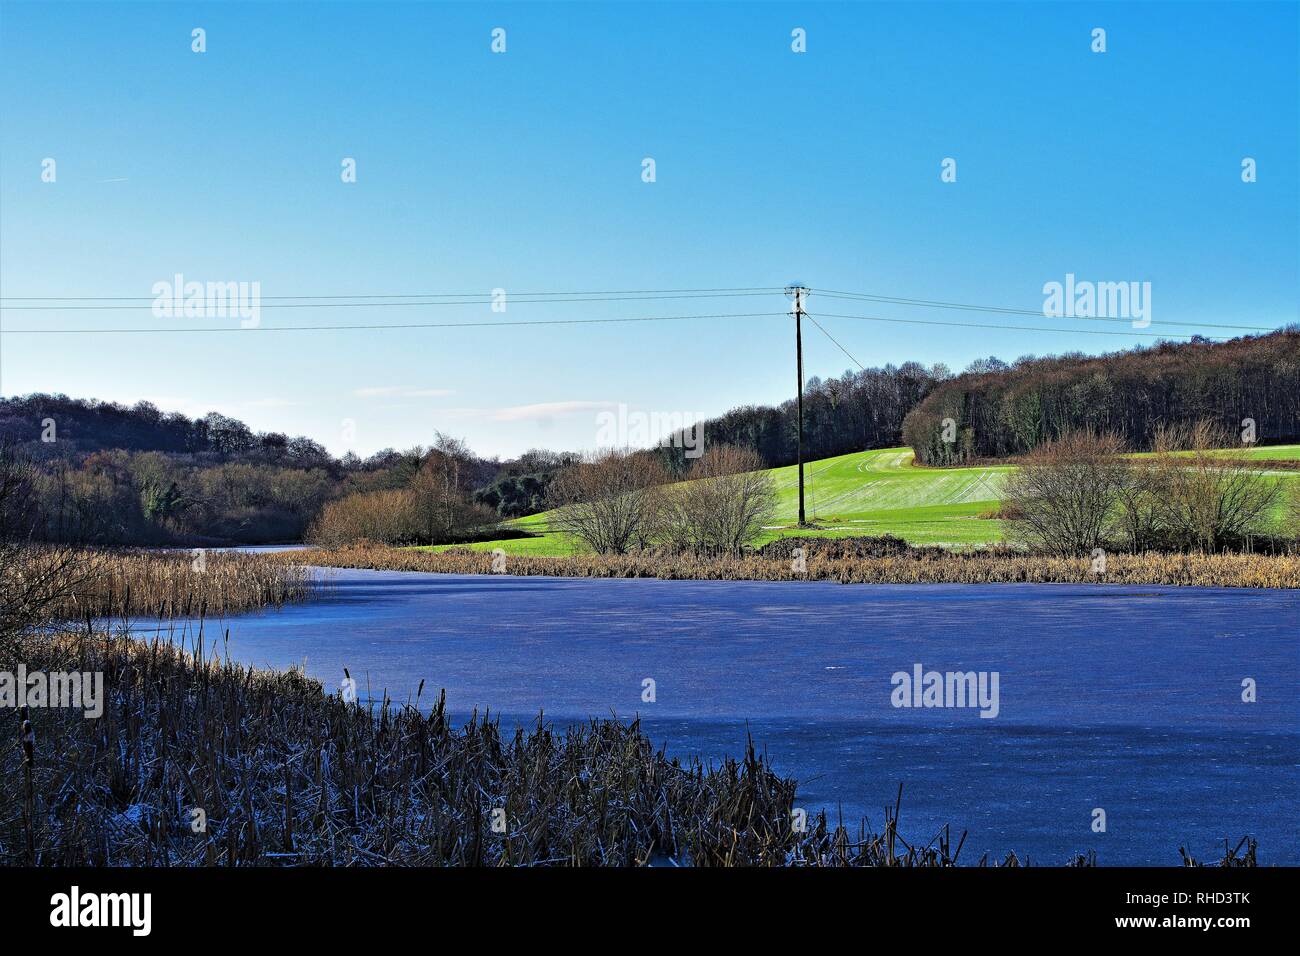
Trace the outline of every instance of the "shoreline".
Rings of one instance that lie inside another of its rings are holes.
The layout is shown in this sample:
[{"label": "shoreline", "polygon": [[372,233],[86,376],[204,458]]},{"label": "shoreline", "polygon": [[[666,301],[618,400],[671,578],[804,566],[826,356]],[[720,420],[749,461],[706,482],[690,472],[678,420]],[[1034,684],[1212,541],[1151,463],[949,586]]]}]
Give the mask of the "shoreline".
[{"label": "shoreline", "polygon": [[1095,571],[1092,558],[1058,558],[1005,553],[971,552],[916,556],[904,555],[873,558],[826,558],[811,549],[800,569],[789,559],[751,556],[706,559],[690,556],[670,557],[642,555],[547,557],[494,555],[489,552],[433,552],[383,547],[354,547],[335,550],[313,549],[283,552],[292,563],[313,567],[442,573],[583,578],[655,578],[667,580],[770,581],[832,581],[845,584],[985,584],[1007,583],[1160,585],[1292,590],[1300,589],[1300,555],[1214,554],[1111,554],[1106,557],[1104,572]]},{"label": "shoreline", "polygon": [[[349,702],[300,670],[254,667],[188,650],[180,644],[81,632],[29,645],[27,655],[38,669],[80,668],[108,673],[114,719],[102,728],[73,710],[34,707],[35,759],[24,760],[20,747],[0,753],[0,866],[204,867],[225,866],[662,866],[839,868],[844,867],[1105,867],[1094,849],[1045,862],[1008,849],[963,857],[962,848],[975,830],[944,827],[926,844],[907,842],[897,824],[907,796],[902,785],[879,830],[866,820],[835,823],[825,809],[803,814],[798,780],[775,770],[758,740],[719,763],[668,756],[634,718],[591,718],[560,727],[540,716],[532,728],[507,733],[499,715],[477,715],[459,726],[439,693],[428,713],[390,699]],[[1168,865],[1257,866],[1258,843],[1245,835],[1218,858],[1194,860],[1182,846],[1169,846]],[[129,776],[129,793],[114,791],[113,782],[124,769],[155,762],[159,773]],[[59,795],[71,788],[85,796],[73,815]],[[117,758],[103,760],[95,743],[106,733]]]}]

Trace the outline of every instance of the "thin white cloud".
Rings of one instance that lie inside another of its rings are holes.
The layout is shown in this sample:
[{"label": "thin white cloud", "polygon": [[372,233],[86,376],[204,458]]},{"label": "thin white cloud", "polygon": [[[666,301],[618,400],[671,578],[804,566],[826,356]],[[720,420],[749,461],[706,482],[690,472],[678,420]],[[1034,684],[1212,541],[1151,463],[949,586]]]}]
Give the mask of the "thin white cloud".
[{"label": "thin white cloud", "polygon": [[574,414],[582,412],[615,407],[614,402],[602,401],[565,401],[508,407],[494,410],[492,417],[498,421],[528,421]]},{"label": "thin white cloud", "polygon": [[248,400],[237,403],[237,406],[243,408],[276,408],[299,407],[306,405],[306,402],[275,398],[266,398],[268,399]]},{"label": "thin white cloud", "polygon": [[460,408],[443,410],[442,414],[455,417],[474,418],[503,422],[538,421],[616,407],[615,403],[608,401],[563,401],[504,407],[492,409],[474,408]]},{"label": "thin white cloud", "polygon": [[362,398],[387,397],[399,396],[408,398],[439,397],[454,394],[452,389],[415,389],[396,386],[381,386],[379,387],[366,387],[355,389],[352,395]]}]

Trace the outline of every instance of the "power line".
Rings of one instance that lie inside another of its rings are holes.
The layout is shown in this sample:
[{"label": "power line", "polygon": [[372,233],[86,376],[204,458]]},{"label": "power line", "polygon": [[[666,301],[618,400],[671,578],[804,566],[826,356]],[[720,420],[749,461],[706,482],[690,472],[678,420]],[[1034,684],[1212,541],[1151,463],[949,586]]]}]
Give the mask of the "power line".
[{"label": "power line", "polygon": [[[670,321],[687,321],[700,319],[785,316],[785,312],[762,312],[758,313],[727,313],[672,316],[616,317],[584,319],[561,319],[526,321],[479,321],[448,323],[415,323],[237,327],[229,326],[210,328],[179,327],[157,328],[124,328],[0,329],[0,335],[47,334],[185,334],[197,333],[380,330],[495,327],[510,327],[605,324]],[[992,330],[1095,334],[1117,336],[1134,336],[1166,338],[1190,338],[1189,334],[1074,328],[1063,328],[894,318],[879,316],[851,315],[822,312],[821,317],[903,324]],[[853,356],[819,325],[823,332],[847,355]],[[1223,337],[1206,337],[1213,341],[1225,341]]]},{"label": "power line", "polygon": [[[993,313],[1024,315],[1046,318],[1065,317],[1047,315],[1041,310],[1034,310],[920,299],[818,289],[812,289],[814,293],[825,297],[932,308],[977,311]],[[1154,322],[1151,324],[1252,331],[1272,331],[1272,327],[1174,321],[1170,322]],[[1094,317],[1086,321],[1101,321],[1124,322],[1130,321],[1122,318]]]},{"label": "power line", "polygon": [[[551,298],[541,299],[506,295],[506,305],[565,303],[634,301],[678,299],[747,297],[774,294],[770,292],[733,292],[727,293],[640,295],[623,295],[612,297]],[[259,308],[271,309],[334,308],[369,308],[427,306],[490,305],[498,301],[492,298],[445,301],[300,302],[288,303],[279,302],[267,305],[259,304],[264,297],[258,295]],[[1,311],[125,311],[147,309],[152,310],[157,299],[141,297],[141,301],[150,304],[128,305],[0,305]],[[243,303],[244,296],[238,298]]]},{"label": "power line", "polygon": [[[388,294],[259,296],[259,301],[272,302],[258,308],[367,308],[421,306],[466,306],[492,304],[496,301],[490,293],[394,293]],[[777,287],[732,287],[708,289],[620,290],[507,293],[507,304],[528,304],[637,301],[672,299],[745,297],[767,295],[782,291]],[[2,296],[0,302],[96,302],[92,305],[0,305],[1,311],[127,311],[152,307],[158,297],[94,296]],[[1037,310],[827,289],[811,289],[823,297],[906,306],[1052,318]],[[1273,331],[1273,327],[1261,326],[1173,321],[1157,321],[1151,325],[1243,331]],[[1092,317],[1082,321],[1126,323],[1126,318]],[[107,302],[140,302],[148,305],[108,305]],[[1024,328],[1004,326],[1018,331]],[[1049,330],[1035,326],[1033,330]]]},{"label": "power line", "polygon": [[[753,292],[780,292],[782,287],[736,287],[730,288],[650,290],[617,290],[510,293],[519,296],[572,296],[698,293]],[[464,293],[422,293],[331,295],[299,295],[261,296],[267,299],[358,299],[404,298],[460,298],[477,297],[490,298],[494,293],[468,292]],[[155,296],[0,296],[0,301],[14,300],[31,301],[126,301],[152,301]]]},{"label": "power line", "polygon": [[228,326],[208,328],[180,327],[154,328],[114,328],[106,329],[84,328],[62,329],[0,329],[0,335],[39,334],[166,334],[278,332],[458,328],[547,326],[652,322],[726,318],[786,316],[785,312],[769,313],[730,313],[669,316],[616,317],[581,319],[562,319],[527,321],[502,321],[439,323],[324,325],[310,326],[254,326],[246,327]]},{"label": "power line", "polygon": [[[1169,333],[1130,331],[1115,331],[1100,329],[1071,328],[1067,329],[1037,326],[1014,326],[983,323],[970,323],[892,318],[876,316],[849,315],[829,313],[819,313],[824,317],[919,325],[972,328],[995,330],[1049,332],[1111,335],[1118,336],[1136,336],[1166,338],[1189,338],[1194,336],[1186,333]],[[1215,341],[1225,341],[1225,337],[1203,337]]]},{"label": "power line", "polygon": [[832,298],[843,298],[868,301],[943,308],[963,309],[1043,316],[1042,310],[1033,310],[948,302],[882,295],[871,293],[848,292],[835,290],[815,289],[814,291],[819,295]]},{"label": "power line", "polygon": [[865,367],[819,323],[816,320],[811,314],[805,311],[803,314],[810,319],[816,327],[852,361],[863,371],[868,371]]},{"label": "power line", "polygon": [[[103,334],[188,333],[254,331],[287,331],[374,330],[604,324],[744,317],[768,317],[785,313],[759,312],[698,315],[520,321],[484,321],[433,323],[402,323],[196,328],[124,328],[0,329],[0,335],[47,334]],[[518,293],[507,298],[507,304],[578,303],[684,298],[716,298],[769,295],[779,290],[773,287],[737,287],[733,289],[695,290],[636,290],[597,292]],[[822,313],[821,317],[943,327],[1170,338],[1190,338],[1191,334],[1050,327],[1037,325],[1007,325]],[[281,300],[310,298],[331,299],[327,302],[296,302],[258,306],[269,309],[466,305],[491,304],[493,300],[427,301],[432,298],[455,295],[449,294],[390,294],[366,296],[372,299],[420,299],[416,301],[337,302],[332,300],[364,296],[281,296],[264,298]],[[815,290],[818,294],[831,298],[933,308],[967,310],[1051,318],[1038,311],[830,290]],[[153,306],[97,305],[76,306],[0,306],[4,311],[33,310],[133,310]],[[1274,331],[1268,327],[1225,325],[1210,323],[1159,322],[1154,325],[1261,331]],[[861,369],[863,365],[818,322],[818,328]],[[3,297],[7,301],[50,301],[57,297]],[[119,302],[128,297],[67,297],[69,302],[97,298]],[[1124,319],[1103,317],[1080,320],[1086,322],[1129,322]]]}]

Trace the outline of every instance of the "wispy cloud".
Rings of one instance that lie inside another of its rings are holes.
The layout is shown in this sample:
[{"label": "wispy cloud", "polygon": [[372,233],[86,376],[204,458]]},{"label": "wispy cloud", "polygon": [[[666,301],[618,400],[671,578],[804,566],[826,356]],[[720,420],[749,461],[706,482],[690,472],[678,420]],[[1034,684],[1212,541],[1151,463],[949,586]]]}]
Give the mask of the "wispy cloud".
[{"label": "wispy cloud", "polygon": [[306,402],[300,401],[277,398],[265,398],[267,399],[248,400],[237,403],[238,407],[245,408],[276,408],[299,407],[306,405]]},{"label": "wispy cloud", "polygon": [[398,386],[381,386],[379,387],[366,387],[355,389],[353,395],[360,398],[393,397],[416,398],[439,397],[454,394],[452,389],[417,389]]},{"label": "wispy cloud", "polygon": [[538,421],[616,407],[616,403],[609,401],[563,401],[496,408],[462,408],[445,410],[444,414],[448,414],[456,417],[475,418],[501,422]]}]

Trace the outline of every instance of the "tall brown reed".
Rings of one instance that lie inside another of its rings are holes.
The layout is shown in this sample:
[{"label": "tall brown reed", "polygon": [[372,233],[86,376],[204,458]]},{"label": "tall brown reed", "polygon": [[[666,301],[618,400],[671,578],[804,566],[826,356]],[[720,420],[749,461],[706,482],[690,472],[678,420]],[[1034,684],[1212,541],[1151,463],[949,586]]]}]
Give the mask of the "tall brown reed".
[{"label": "tall brown reed", "polygon": [[[789,560],[755,556],[735,557],[673,556],[634,554],[610,556],[590,555],[563,557],[514,556],[505,561],[508,574],[580,577],[645,577],[699,580],[824,580],[852,583],[912,584],[917,583],[1102,583],[1259,588],[1300,588],[1300,555],[1172,553],[1108,554],[1104,572],[1098,572],[1092,559],[1037,556],[1009,550],[891,555],[876,557],[827,557],[811,550],[802,569]],[[319,566],[468,574],[493,573],[493,554],[459,549],[450,553],[376,547],[294,552],[291,560]]]},{"label": "tall brown reed", "polygon": [[[485,715],[454,729],[441,695],[428,714],[387,700],[365,707],[325,694],[321,685],[297,672],[254,671],[220,658],[208,647],[83,633],[30,642],[27,667],[103,672],[111,699],[101,718],[88,720],[80,712],[42,709],[32,715],[32,743],[26,755],[12,715],[0,712],[0,864],[79,865],[641,865],[661,860],[698,865],[937,865],[955,862],[955,855],[935,846],[917,850],[865,833],[855,841],[817,817],[805,834],[790,826],[796,783],[774,774],[750,744],[743,759],[707,766],[670,760],[642,734],[638,724],[599,719],[558,733],[544,723],[509,734]],[[34,797],[24,801],[19,764],[32,771]]]},{"label": "tall brown reed", "polygon": [[[928,867],[957,866],[966,837],[944,829],[926,843],[905,840],[898,825],[902,791],[878,833],[861,822],[853,832],[820,814],[795,827],[796,781],[776,774],[749,742],[743,757],[712,764],[671,759],[649,742],[636,721],[596,720],[558,732],[543,722],[507,734],[498,720],[478,715],[454,728],[442,694],[428,712],[385,699],[367,706],[347,702],[297,671],[256,671],[221,658],[213,647],[85,632],[31,640],[24,653],[29,669],[101,671],[108,697],[101,717],[89,720],[79,711],[34,707],[28,723],[11,710],[0,712],[0,865],[279,865],[636,866],[660,863],[697,866]],[[1022,866],[1029,862],[1010,854],[975,864]],[[1228,852],[1225,863],[1254,865],[1254,844],[1245,858]],[[1089,854],[1067,865],[1094,865]]]},{"label": "tall brown reed", "polygon": [[72,556],[77,569],[76,582],[51,609],[52,615],[66,620],[122,614],[173,617],[228,614],[305,600],[322,581],[322,576],[301,564],[294,564],[263,554],[206,551],[201,553],[130,550],[80,550]]}]

